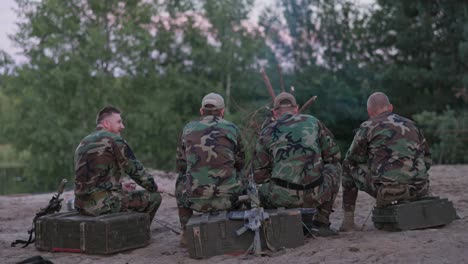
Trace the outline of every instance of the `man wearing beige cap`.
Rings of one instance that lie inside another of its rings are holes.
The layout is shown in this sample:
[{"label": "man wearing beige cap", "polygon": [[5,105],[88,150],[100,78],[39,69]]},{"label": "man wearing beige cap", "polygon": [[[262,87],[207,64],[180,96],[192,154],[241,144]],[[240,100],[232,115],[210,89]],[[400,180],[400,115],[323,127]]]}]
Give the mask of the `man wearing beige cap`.
[{"label": "man wearing beige cap", "polygon": [[254,177],[257,184],[261,184],[259,191],[260,200],[262,205],[267,208],[276,208],[280,207],[293,208],[317,208],[313,223],[310,227],[317,231],[317,235],[322,236],[337,235],[336,231],[330,229],[329,216],[339,188],[341,173],[340,152],[333,135],[322,122],[313,116],[298,114],[298,106],[293,95],[283,92],[274,98],[273,113],[275,120],[262,130],[256,145],[254,160]]},{"label": "man wearing beige cap", "polygon": [[[242,170],[244,165],[244,153],[239,129],[235,124],[223,119],[225,106],[223,97],[218,94],[210,93],[203,98],[200,110],[201,118],[197,121],[190,122],[183,128],[177,148],[176,165],[178,176],[176,183],[176,193],[180,222],[183,230],[194,210],[200,212],[212,212],[236,208],[238,197],[244,193],[244,174]],[[183,238],[180,244],[184,244]]]}]

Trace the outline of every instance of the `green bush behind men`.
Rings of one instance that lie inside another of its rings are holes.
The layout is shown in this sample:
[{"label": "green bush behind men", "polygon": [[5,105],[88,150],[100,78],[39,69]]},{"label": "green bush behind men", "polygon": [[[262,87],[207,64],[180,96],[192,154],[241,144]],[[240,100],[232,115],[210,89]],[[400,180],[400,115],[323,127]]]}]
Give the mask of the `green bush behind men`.
[{"label": "green bush behind men", "polygon": [[[81,214],[93,216],[128,211],[147,212],[150,216],[150,221],[154,218],[155,214],[161,203],[161,195],[157,192],[158,188],[153,178],[136,158],[128,143],[121,137],[120,132],[125,128],[121,116],[120,110],[111,106],[107,106],[98,113],[96,122],[97,126],[96,130],[84,138],[78,146],[75,152],[75,207]],[[125,175],[129,176],[138,184],[147,190],[132,191],[128,192],[123,190],[120,180]]]}]

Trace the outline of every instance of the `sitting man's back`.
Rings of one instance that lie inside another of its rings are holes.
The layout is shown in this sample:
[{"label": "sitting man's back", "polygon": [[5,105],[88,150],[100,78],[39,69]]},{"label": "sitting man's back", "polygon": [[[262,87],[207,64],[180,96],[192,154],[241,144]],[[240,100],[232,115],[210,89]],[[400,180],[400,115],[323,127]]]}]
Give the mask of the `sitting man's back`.
[{"label": "sitting man's back", "polygon": [[[119,109],[109,106],[100,111],[97,118],[97,129],[81,141],[75,152],[75,207],[81,214],[95,216],[126,211],[148,212],[152,220],[161,202],[161,196],[157,192],[158,188],[152,176],[148,174],[143,166],[136,158],[127,142],[119,134],[124,128]],[[125,192],[120,181],[125,174],[129,176],[138,184],[147,190]]]},{"label": "sitting man's back", "polygon": [[345,231],[353,229],[354,223],[354,211],[358,190],[364,191],[377,199],[376,206],[385,206],[399,201],[416,199],[427,195],[429,187],[428,172],[431,165],[430,149],[422,133],[413,121],[392,113],[393,107],[384,93],[374,93],[368,98],[367,108],[369,120],[361,124],[347,153],[343,165],[343,207],[345,211],[345,218],[341,229]]},{"label": "sitting man's back", "polygon": [[244,153],[239,128],[231,122],[223,119],[224,113],[224,99],[218,94],[210,93],[203,98],[202,103],[200,120],[188,123],[182,131],[177,148],[177,172],[179,173],[176,184],[176,193],[179,211],[179,216],[182,228],[185,227],[194,210],[198,212],[211,212],[232,209],[237,206],[238,197],[244,193],[244,177],[243,173],[244,159]]},{"label": "sitting man's back", "polygon": [[261,132],[257,143],[253,162],[255,170],[254,176],[256,183],[261,184],[259,191],[260,200],[263,207],[268,208],[277,208],[281,207],[292,208],[316,208],[317,212],[314,217],[312,229],[317,229],[319,236],[337,235],[336,231],[330,228],[330,215],[332,211],[334,201],[338,192],[341,174],[340,151],[333,135],[323,123],[313,116],[300,114],[295,97],[291,94],[284,92],[275,97],[273,113],[276,120],[265,127]]}]

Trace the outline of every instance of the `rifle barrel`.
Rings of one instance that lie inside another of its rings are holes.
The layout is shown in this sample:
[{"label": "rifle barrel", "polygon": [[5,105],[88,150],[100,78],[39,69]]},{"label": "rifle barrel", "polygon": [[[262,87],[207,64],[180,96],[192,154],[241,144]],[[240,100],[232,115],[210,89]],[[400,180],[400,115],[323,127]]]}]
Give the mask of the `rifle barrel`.
[{"label": "rifle barrel", "polygon": [[57,195],[61,195],[63,193],[65,185],[67,182],[67,180],[66,179],[62,179],[62,180],[59,185],[57,193],[59,194]]},{"label": "rifle barrel", "polygon": [[300,108],[299,113],[301,113],[305,110],[306,110],[308,106],[314,102],[317,98],[317,96],[314,96],[312,97]]},{"label": "rifle barrel", "polygon": [[269,79],[264,69],[262,67],[261,72],[262,76],[269,93],[272,99],[273,100],[274,100],[276,96],[274,92],[273,88]]}]

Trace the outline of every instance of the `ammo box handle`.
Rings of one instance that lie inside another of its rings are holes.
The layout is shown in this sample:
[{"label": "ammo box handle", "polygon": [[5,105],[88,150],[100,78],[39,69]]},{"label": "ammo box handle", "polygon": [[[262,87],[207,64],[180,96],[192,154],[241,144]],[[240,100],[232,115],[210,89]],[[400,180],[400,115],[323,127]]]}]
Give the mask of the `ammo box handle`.
[{"label": "ammo box handle", "polygon": [[80,248],[82,252],[86,252],[86,245],[85,232],[85,228],[86,224],[87,223],[84,222],[80,223]]}]

